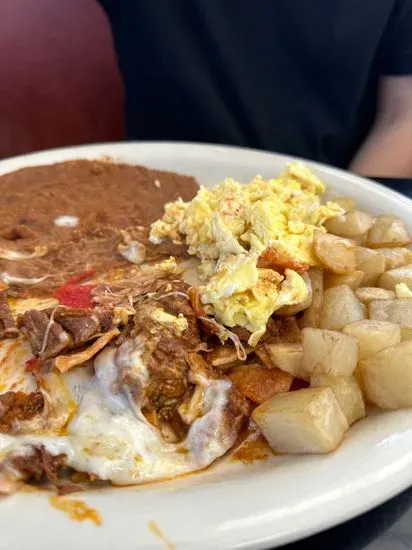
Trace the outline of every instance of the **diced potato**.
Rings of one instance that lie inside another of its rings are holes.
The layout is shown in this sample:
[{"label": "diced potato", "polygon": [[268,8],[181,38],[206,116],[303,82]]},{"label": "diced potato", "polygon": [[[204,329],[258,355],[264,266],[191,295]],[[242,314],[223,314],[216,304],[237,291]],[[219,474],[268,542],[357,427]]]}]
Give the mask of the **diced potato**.
[{"label": "diced potato", "polygon": [[412,341],[406,341],[383,350],[360,363],[361,372],[367,398],[372,403],[383,409],[398,409],[412,406]]},{"label": "diced potato", "polygon": [[410,239],[407,230],[403,221],[395,217],[382,215],[377,217],[374,223],[368,233],[367,240],[367,246],[372,248],[393,247],[401,247],[409,243]]},{"label": "diced potato", "polygon": [[303,346],[300,344],[269,344],[271,343],[265,345],[265,350],[273,363],[277,367],[283,371],[288,373],[295,377],[306,379],[308,378],[302,368],[303,354]]},{"label": "diced potato", "polygon": [[351,425],[358,420],[365,417],[365,404],[360,387],[354,376],[344,377],[336,377],[329,375],[317,373],[317,374],[312,375],[310,382],[312,387],[326,386],[331,388],[334,393],[337,400],[348,421],[348,424]]},{"label": "diced potato", "polygon": [[255,349],[255,353],[260,360],[265,366],[267,368],[271,369],[276,368],[276,366],[271,359],[269,355],[264,346]]},{"label": "diced potato", "polygon": [[329,234],[316,231],[314,236],[313,245],[314,252],[318,259],[325,268],[337,274],[347,274],[355,271],[356,263],[356,245],[346,239]]},{"label": "diced potato", "polygon": [[412,286],[412,264],[408,264],[408,265],[387,271],[380,277],[379,282],[379,286],[382,288],[394,291],[397,284],[404,283],[408,286]]},{"label": "diced potato", "polygon": [[362,211],[356,210],[340,216],[327,220],[324,225],[328,232],[332,233],[339,236],[348,238],[357,237],[366,234],[372,226],[374,221],[373,217]]},{"label": "diced potato", "polygon": [[291,316],[296,314],[307,309],[311,305],[312,301],[312,287],[311,280],[308,274],[304,273],[302,277],[305,281],[307,287],[308,293],[307,299],[297,304],[288,305],[284,306],[276,311],[276,315],[287,316]]},{"label": "diced potato", "polygon": [[356,208],[356,201],[351,197],[345,196],[341,196],[332,199],[334,203],[338,204],[339,206],[345,210],[345,212],[353,212]]},{"label": "diced potato", "polygon": [[243,365],[233,368],[230,373],[229,377],[236,388],[240,393],[249,399],[258,404],[262,403],[277,394],[289,391],[294,377],[276,368],[269,370],[256,363],[251,364]]},{"label": "diced potato", "polygon": [[352,289],[348,285],[343,285],[328,289],[324,292],[321,322],[321,328],[332,330],[342,330],[344,326],[366,318],[366,315],[363,306]]},{"label": "diced potato", "polygon": [[395,293],[392,291],[375,287],[361,287],[355,292],[360,301],[367,304],[369,302],[373,300],[386,300],[395,299]]},{"label": "diced potato", "polygon": [[401,248],[383,248],[379,249],[383,254],[385,258],[385,270],[389,270],[404,266],[412,263],[412,250],[405,248],[399,247]]},{"label": "diced potato", "polygon": [[401,336],[402,340],[408,340],[412,329],[412,303],[411,299],[406,298],[404,299],[370,301],[368,305],[369,316],[371,320],[386,321],[391,322],[399,325],[401,329]]},{"label": "diced potato", "polygon": [[323,301],[324,280],[323,277],[323,269],[319,268],[311,268],[308,273],[308,275],[311,281],[312,293],[312,301],[311,305],[303,314],[301,320],[301,327],[304,328],[305,326],[318,327],[320,326]]},{"label": "diced potato", "polygon": [[379,251],[357,246],[356,253],[356,269],[362,271],[364,274],[362,281],[362,286],[373,286],[377,283],[380,276],[385,271],[385,256]]},{"label": "diced potato", "polygon": [[253,411],[252,416],[258,426],[274,451],[286,453],[327,453],[333,451],[339,446],[348,427],[348,422],[332,390],[326,386],[316,388],[309,388],[275,396],[258,407]]},{"label": "diced potato", "polygon": [[344,327],[343,332],[357,338],[359,343],[359,359],[363,360],[386,348],[397,344],[401,342],[401,330],[398,324],[386,321],[368,320],[362,320]]},{"label": "diced potato", "polygon": [[321,373],[336,376],[351,376],[357,364],[359,357],[359,347],[357,339],[349,334],[334,331],[312,328],[306,328],[302,331],[303,341],[303,348],[304,352],[302,366],[303,371],[310,375],[314,373]]},{"label": "diced potato", "polygon": [[353,273],[345,275],[339,275],[332,273],[325,273],[325,277],[324,281],[325,289],[331,288],[337,286],[346,285],[355,290],[359,287],[364,277],[363,271],[354,271]]}]

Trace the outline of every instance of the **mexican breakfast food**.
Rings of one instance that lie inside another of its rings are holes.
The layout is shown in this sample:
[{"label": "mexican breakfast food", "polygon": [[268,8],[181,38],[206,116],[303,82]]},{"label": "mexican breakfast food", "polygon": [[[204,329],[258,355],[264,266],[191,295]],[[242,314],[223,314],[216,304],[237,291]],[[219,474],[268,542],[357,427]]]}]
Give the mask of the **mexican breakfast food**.
[{"label": "mexican breakfast food", "polygon": [[0,222],[0,494],[10,494],[30,484],[64,493],[108,485],[123,486],[164,480],[205,469],[222,457],[234,455],[250,438],[263,437],[274,453],[328,453],[339,447],[351,425],[365,416],[371,407],[389,410],[412,407],[412,252],[405,222],[391,215],[374,216],[359,209],[350,196],[324,200],[325,184],[302,163],[291,163],[279,177],[241,182],[228,178],[210,188],[199,187],[191,177],[104,161],[77,160],[48,166],[26,168],[0,177],[2,200]]}]

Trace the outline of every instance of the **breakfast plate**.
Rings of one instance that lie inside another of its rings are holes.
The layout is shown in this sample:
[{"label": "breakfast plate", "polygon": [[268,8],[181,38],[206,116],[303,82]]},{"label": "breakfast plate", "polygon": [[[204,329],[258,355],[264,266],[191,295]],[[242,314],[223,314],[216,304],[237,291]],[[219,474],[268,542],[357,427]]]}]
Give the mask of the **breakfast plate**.
[{"label": "breakfast plate", "polygon": [[[279,456],[249,464],[224,459],[203,472],[166,482],[123,488],[102,488],[74,496],[73,506],[94,520],[80,523],[70,518],[50,502],[49,494],[43,491],[24,491],[0,500],[1,548],[20,550],[34,543],[45,550],[58,547],[62,550],[70,549],[111,550],[157,549],[266,548],[280,546],[340,523],[379,504],[400,492],[412,483],[412,411],[406,410],[373,414],[359,422],[352,428],[339,448],[331,455],[295,456]],[[204,186],[211,186],[229,176],[245,183],[259,173],[265,178],[280,174],[291,159],[281,155],[250,150],[208,145],[161,143],[126,143],[76,147],[33,154],[0,162],[0,175],[28,166],[37,166],[75,159],[94,159],[109,158],[116,162],[135,164],[192,175]],[[389,213],[406,220],[411,232],[412,202],[398,194],[383,187],[345,172],[315,163],[307,163],[314,173],[326,184],[331,193],[353,196],[361,208],[376,215]]]}]

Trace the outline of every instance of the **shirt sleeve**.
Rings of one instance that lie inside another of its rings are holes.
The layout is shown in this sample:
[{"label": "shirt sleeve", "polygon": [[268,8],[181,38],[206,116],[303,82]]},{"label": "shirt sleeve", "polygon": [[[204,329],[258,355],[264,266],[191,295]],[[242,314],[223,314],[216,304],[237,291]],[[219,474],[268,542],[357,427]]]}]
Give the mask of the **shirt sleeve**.
[{"label": "shirt sleeve", "polygon": [[381,75],[394,76],[412,75],[412,0],[396,0],[394,7],[387,24],[382,41],[381,60]]}]

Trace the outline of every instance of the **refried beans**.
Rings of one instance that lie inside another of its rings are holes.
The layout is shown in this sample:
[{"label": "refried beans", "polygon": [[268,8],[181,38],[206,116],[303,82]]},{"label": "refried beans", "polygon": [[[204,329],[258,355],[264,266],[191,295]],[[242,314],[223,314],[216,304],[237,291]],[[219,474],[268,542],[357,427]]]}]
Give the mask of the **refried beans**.
[{"label": "refried beans", "polygon": [[[0,241],[1,257],[7,256],[7,251],[33,253],[39,246],[48,252],[42,256],[29,259],[0,259],[0,278],[7,282],[7,276],[20,277],[31,279],[48,277],[40,283],[23,286],[26,293],[35,294],[46,292],[60,285],[74,274],[90,269],[103,272],[113,267],[125,266],[129,263],[118,251],[118,246],[123,240],[119,229],[126,229],[137,240],[147,245],[147,259],[154,260],[164,256],[184,254],[183,246],[166,243],[161,247],[152,247],[146,242],[150,224],[163,215],[163,205],[180,197],[185,200],[193,198],[198,186],[194,178],[173,173],[149,169],[144,167],[101,161],[76,160],[47,166],[25,168],[0,177]],[[12,291],[20,287],[19,283],[10,285]]]}]

